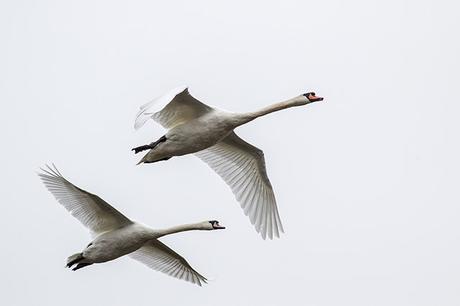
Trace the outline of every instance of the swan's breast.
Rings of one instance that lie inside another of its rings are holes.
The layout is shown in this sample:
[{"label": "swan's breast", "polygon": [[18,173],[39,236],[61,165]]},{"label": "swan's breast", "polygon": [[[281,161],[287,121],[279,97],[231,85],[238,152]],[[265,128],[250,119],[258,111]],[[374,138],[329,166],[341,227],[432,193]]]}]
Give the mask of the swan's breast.
[{"label": "swan's breast", "polygon": [[207,148],[215,144],[224,138],[233,130],[234,126],[225,114],[221,112],[213,112],[175,127],[166,134],[167,139],[171,142],[168,144],[165,143],[165,148],[174,151],[175,155],[183,155],[197,152]]},{"label": "swan's breast", "polygon": [[130,253],[141,247],[144,243],[150,239],[149,235],[142,227],[137,224],[133,224],[128,226],[108,232],[102,234],[96,237],[90,245],[89,247],[84,250],[83,255],[93,262],[103,262],[111,260]]}]

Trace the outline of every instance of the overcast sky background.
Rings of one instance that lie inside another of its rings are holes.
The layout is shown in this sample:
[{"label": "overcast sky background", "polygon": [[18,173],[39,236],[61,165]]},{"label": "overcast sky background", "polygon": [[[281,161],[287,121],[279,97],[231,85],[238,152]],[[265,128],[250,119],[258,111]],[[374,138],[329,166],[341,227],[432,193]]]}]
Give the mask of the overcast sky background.
[{"label": "overcast sky background", "polygon": [[[0,82],[2,157],[2,196],[0,301],[2,305],[351,305],[460,305],[460,294],[459,117],[460,51],[458,5],[453,1],[395,1],[176,1],[0,1]],[[326,102],[286,110],[257,120],[237,130],[239,135],[265,151],[268,173],[274,187],[286,234],[276,241],[264,241],[257,235],[224,182],[194,155],[151,165],[135,166],[140,156],[133,156],[130,148],[156,140],[164,131],[152,121],[137,133],[132,126],[139,106],[181,84],[189,84],[192,95],[213,106],[234,111],[251,111],[314,89]],[[90,240],[87,230],[59,205],[35,175],[40,166],[53,162],[72,183],[104,198],[129,217],[157,228],[192,222],[217,219],[228,228],[224,231],[182,233],[162,239],[212,281],[202,288],[162,275],[126,257],[73,272],[64,268],[66,257],[83,249]]]}]

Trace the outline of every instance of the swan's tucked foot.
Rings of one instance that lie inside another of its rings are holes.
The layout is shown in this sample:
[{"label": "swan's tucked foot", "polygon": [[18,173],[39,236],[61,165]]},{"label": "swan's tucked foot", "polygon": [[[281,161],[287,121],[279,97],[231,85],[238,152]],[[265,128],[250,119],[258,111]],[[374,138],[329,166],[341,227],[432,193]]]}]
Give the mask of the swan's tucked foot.
[{"label": "swan's tucked foot", "polygon": [[136,147],[131,150],[134,151],[135,155],[136,154],[143,151],[152,149],[151,145],[145,145],[137,147]]},{"label": "swan's tucked foot", "polygon": [[75,271],[82,268],[93,264],[91,263],[79,263],[71,270]]},{"label": "swan's tucked foot", "polygon": [[168,139],[164,136],[161,137],[161,138],[156,141],[149,144],[150,145],[145,145],[133,148],[132,151],[136,152],[134,153],[136,154],[143,151],[148,150],[154,149],[156,146],[162,142],[166,141]]},{"label": "swan's tucked foot", "polygon": [[66,267],[69,268],[74,265],[78,263],[80,261],[84,259],[83,254],[81,253],[77,253],[73,255],[69,257],[68,256]]}]

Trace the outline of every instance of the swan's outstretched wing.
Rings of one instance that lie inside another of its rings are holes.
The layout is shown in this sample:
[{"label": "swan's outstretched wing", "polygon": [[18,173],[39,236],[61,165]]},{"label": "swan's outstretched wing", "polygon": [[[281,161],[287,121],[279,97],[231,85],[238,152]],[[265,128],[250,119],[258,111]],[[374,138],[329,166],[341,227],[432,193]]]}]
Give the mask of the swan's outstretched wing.
[{"label": "swan's outstretched wing", "polygon": [[278,237],[283,230],[277,207],[273,190],[266,172],[264,155],[262,151],[254,146],[246,142],[232,132],[231,134],[215,145],[207,149],[195,153],[199,158],[205,162],[229,185],[244,211],[245,214],[249,216],[251,222],[264,239],[268,236],[271,240],[274,236]]},{"label": "swan's outstretched wing", "polygon": [[133,223],[129,219],[99,197],[75,186],[64,178],[53,164],[54,169],[49,166],[45,169],[41,169],[43,172],[38,174],[47,188],[55,197],[59,203],[63,206],[76,218],[84,225],[89,228],[93,236],[103,232],[121,227]]},{"label": "swan's outstretched wing", "polygon": [[172,90],[166,94],[153,100],[145,105],[141,106],[136,118],[134,128],[138,129],[144,125],[147,120],[151,118],[165,128],[170,129],[182,123],[195,119],[212,110],[212,108],[194,98],[189,92],[187,87],[179,87]]},{"label": "swan's outstretched wing", "polygon": [[155,270],[162,272],[176,278],[185,280],[201,286],[202,284],[207,282],[206,278],[193,269],[185,259],[163,243],[157,240],[151,240],[139,249],[128,255],[132,258]]}]

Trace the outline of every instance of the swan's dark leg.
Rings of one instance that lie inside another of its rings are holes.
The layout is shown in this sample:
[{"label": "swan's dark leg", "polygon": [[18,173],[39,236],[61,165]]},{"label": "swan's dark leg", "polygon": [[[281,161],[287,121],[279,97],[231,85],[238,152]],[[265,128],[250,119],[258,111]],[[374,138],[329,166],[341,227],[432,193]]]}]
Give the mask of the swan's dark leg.
[{"label": "swan's dark leg", "polygon": [[71,270],[75,271],[82,268],[93,264],[91,263],[79,263]]},{"label": "swan's dark leg", "polygon": [[150,145],[145,145],[133,148],[132,151],[136,152],[134,153],[136,154],[143,151],[152,149],[156,147],[156,146],[162,142],[164,142],[167,140],[166,136],[162,136],[161,138],[156,141],[149,144]]}]

